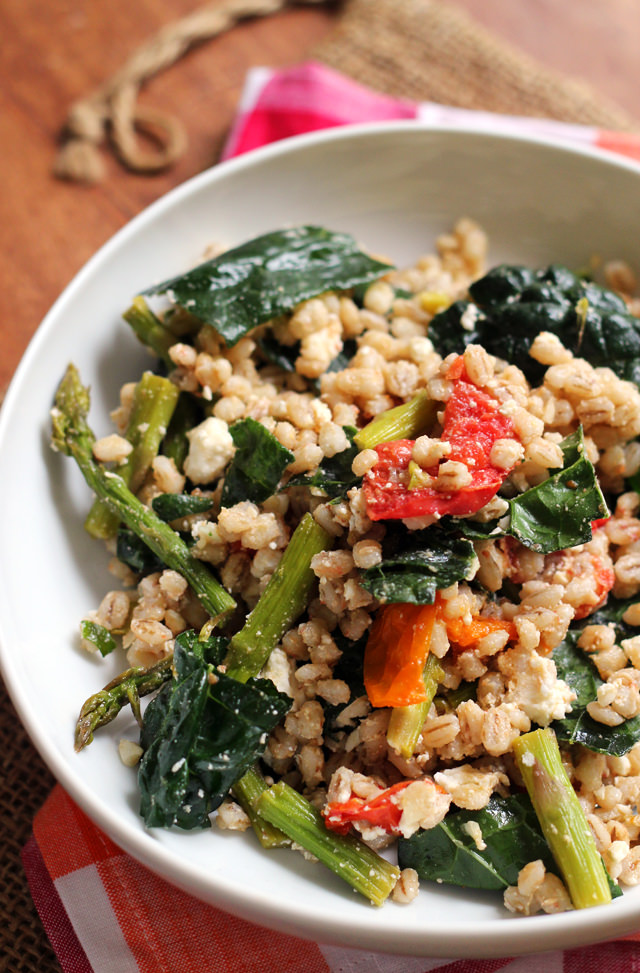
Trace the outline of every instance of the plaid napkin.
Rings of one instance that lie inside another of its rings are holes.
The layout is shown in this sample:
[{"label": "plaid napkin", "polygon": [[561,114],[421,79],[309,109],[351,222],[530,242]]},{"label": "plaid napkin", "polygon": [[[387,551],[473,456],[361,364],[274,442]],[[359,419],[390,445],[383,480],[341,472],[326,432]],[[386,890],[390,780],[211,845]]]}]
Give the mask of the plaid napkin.
[{"label": "plaid napkin", "polygon": [[[269,930],[231,916],[176,889],[130,858],[87,818],[60,786],[56,786],[34,821],[32,836],[23,851],[23,862],[34,901],[64,973],[197,973],[214,969],[219,973],[426,973],[437,969],[441,973],[536,973],[544,968],[545,973],[630,973],[640,969],[640,945],[631,939],[514,959],[472,960],[435,960],[393,956],[308,942]],[[462,123],[478,128],[554,136],[575,143],[605,147],[640,160],[640,137],[552,121],[510,117],[400,100],[371,91],[320,64],[308,63],[281,72],[257,67],[249,73],[237,116],[224,152],[224,159],[292,135],[350,123],[394,119],[422,119],[438,125]]]}]

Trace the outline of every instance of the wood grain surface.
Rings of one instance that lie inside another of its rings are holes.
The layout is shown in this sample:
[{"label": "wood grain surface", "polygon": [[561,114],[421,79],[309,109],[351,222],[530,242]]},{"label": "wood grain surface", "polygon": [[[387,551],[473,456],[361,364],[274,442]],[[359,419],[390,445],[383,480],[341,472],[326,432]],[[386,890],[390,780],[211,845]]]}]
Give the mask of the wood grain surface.
[{"label": "wood grain surface", "polygon": [[[340,12],[336,7],[292,8],[266,19],[244,22],[229,33],[192,50],[182,61],[152,81],[142,96],[146,103],[180,114],[191,139],[186,156],[169,172],[152,177],[131,175],[109,158],[107,181],[99,186],[80,186],[59,181],[50,174],[56,143],[69,105],[108,78],[141,43],[164,25],[198,7],[194,0],[137,0],[0,0],[0,77],[0,241],[3,281],[0,321],[0,391],[4,390],[28,341],[51,303],[91,254],[125,222],[168,189],[215,162],[237,104],[246,70],[254,64],[287,65],[303,59],[332,27]],[[586,80],[640,118],[637,52],[640,38],[640,0],[566,0],[561,4],[553,0],[454,0],[483,25],[550,66]]]}]

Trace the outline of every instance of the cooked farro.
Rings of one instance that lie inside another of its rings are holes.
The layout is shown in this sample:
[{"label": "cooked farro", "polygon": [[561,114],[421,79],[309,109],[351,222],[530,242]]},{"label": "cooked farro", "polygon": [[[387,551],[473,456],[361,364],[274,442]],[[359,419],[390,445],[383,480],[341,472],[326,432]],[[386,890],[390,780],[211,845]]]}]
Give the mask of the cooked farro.
[{"label": "cooked farro", "polygon": [[[418,880],[461,882],[460,875],[439,873],[429,843],[445,818],[468,850],[491,866],[492,823],[506,813],[520,820],[527,767],[539,758],[519,747],[551,726],[559,740],[566,777],[613,883],[640,883],[640,552],[640,392],[625,361],[603,359],[588,333],[589,314],[625,313],[637,283],[632,269],[617,260],[605,265],[605,276],[622,300],[553,266],[543,273],[500,267],[483,277],[488,242],[481,228],[466,218],[437,241],[437,250],[403,271],[384,266],[364,284],[321,289],[227,343],[225,332],[176,298],[159,322],[175,339],[165,355],[169,376],[191,413],[181,452],[170,447],[171,426],[161,434],[135,493],[147,506],[178,494],[187,505],[168,521],[186,540],[190,559],[218,576],[238,607],[221,620],[204,608],[186,572],[133,555],[120,537],[115,572],[124,583],[83,620],[82,645],[94,651],[101,630],[120,640],[130,666],[154,666],[178,653],[189,630],[231,641],[231,654],[208,664],[208,686],[227,685],[235,638],[276,585],[302,583],[280,578],[300,524],[308,521],[325,540],[306,562],[307,598],[276,633],[259,669],[287,702],[283,717],[260,737],[261,770],[299,791],[333,831],[354,833],[375,849],[396,842],[401,870],[391,898],[407,904],[418,895]],[[544,848],[545,821],[538,813],[542,845],[514,838],[512,867],[495,876],[507,910],[525,915],[571,909],[577,898],[562,859]],[[131,463],[144,428],[131,428],[137,387],[128,383],[112,416],[117,432],[93,443],[93,456],[116,473]],[[204,804],[222,829],[249,829],[246,796],[223,793]],[[135,743],[121,741],[121,759],[132,766],[144,752]],[[508,315],[513,361],[502,358],[502,315]],[[191,797],[168,823],[188,827]],[[468,882],[482,886],[483,874],[469,865]],[[390,433],[372,436],[376,416]],[[574,318],[580,333],[575,341],[566,323]],[[253,686],[257,671],[238,680]]]}]

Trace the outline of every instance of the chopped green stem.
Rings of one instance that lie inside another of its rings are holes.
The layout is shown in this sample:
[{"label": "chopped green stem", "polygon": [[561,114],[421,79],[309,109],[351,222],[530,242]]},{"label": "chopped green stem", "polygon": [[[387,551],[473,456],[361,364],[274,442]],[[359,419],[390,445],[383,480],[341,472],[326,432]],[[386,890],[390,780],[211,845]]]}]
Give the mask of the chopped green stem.
[{"label": "chopped green stem", "polygon": [[555,734],[549,727],[521,735],[513,744],[514,754],[542,830],[576,909],[609,903],[612,897],[606,871],[583,810],[563,765]]},{"label": "chopped green stem", "polygon": [[300,521],[273,575],[254,609],[248,616],[244,626],[231,640],[229,652],[225,661],[228,675],[242,682],[258,674],[282,636],[305,609],[310,591],[315,579],[311,566],[312,559],[316,554],[331,548],[334,538],[316,522],[311,513],[306,513]]},{"label": "chopped green stem", "polygon": [[[168,379],[145,371],[135,390],[131,415],[125,435],[133,448],[125,462],[118,468],[117,472],[134,493],[138,491],[158,451],[175,409],[180,394],[178,388]],[[106,539],[115,536],[119,521],[117,517],[104,501],[95,499],[85,522],[85,528],[91,536]]]},{"label": "chopped green stem", "polygon": [[176,336],[165,328],[160,320],[151,310],[142,296],[137,296],[130,307],[123,315],[124,320],[129,324],[141,342],[146,346],[170,368],[175,367],[169,355],[169,348],[176,343]]},{"label": "chopped green stem", "polygon": [[342,836],[328,830],[325,826],[320,812],[301,795],[288,785],[281,781],[265,791],[257,800],[257,808],[260,814],[282,831],[293,841],[311,853],[323,864],[377,906],[381,906],[392,891],[400,874],[398,867],[391,864],[359,840],[350,835]]},{"label": "chopped green stem", "polygon": [[380,413],[356,434],[354,440],[359,449],[373,448],[382,443],[400,439],[415,438],[429,429],[435,419],[437,404],[429,398],[426,391],[422,391],[408,402]]},{"label": "chopped green stem", "polygon": [[75,735],[75,750],[80,751],[92,741],[94,732],[99,728],[111,722],[126,705],[130,704],[137,719],[140,723],[140,697],[156,691],[172,676],[172,656],[169,656],[150,668],[136,667],[125,670],[98,692],[84,702],[77,721]]},{"label": "chopped green stem", "polygon": [[222,616],[231,612],[236,606],[234,599],[222,586],[203,562],[194,558],[182,538],[151,509],[144,506],[129,489],[118,474],[106,470],[93,458],[92,447],[95,438],[86,420],[89,408],[89,392],[82,385],[76,367],[70,364],[58,389],[52,414],[53,432],[51,445],[75,459],[88,484],[99,498],[105,501],[115,513],[153,552],[164,564],[180,573],[189,583],[205,609],[212,616]]},{"label": "chopped green stem", "polygon": [[271,824],[256,810],[255,805],[261,794],[267,790],[268,786],[259,772],[252,768],[233,784],[233,792],[236,799],[244,809],[250,820],[254,831],[263,847],[268,848],[280,847],[291,844],[288,837],[280,830]]},{"label": "chopped green stem", "polygon": [[423,677],[427,698],[424,702],[402,707],[393,707],[387,731],[387,743],[405,759],[409,759],[413,754],[432,703],[437,691],[439,683],[444,678],[444,672],[437,657],[429,653],[426,661],[423,673]]}]

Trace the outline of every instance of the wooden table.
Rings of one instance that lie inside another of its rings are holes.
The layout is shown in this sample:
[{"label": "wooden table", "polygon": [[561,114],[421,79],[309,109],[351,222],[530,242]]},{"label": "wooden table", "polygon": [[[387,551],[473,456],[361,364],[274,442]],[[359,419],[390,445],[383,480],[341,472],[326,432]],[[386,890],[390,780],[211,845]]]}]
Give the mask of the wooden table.
[{"label": "wooden table", "polygon": [[[110,159],[108,180],[100,186],[80,186],[58,181],[50,175],[56,142],[69,105],[111,75],[137,46],[163,26],[198,6],[196,0],[150,0],[134,4],[120,0],[2,0],[0,7],[2,78],[0,121],[0,235],[2,258],[3,312],[0,316],[0,390],[4,390],[28,341],[50,304],[90,255],[125,222],[168,189],[213,163],[235,110],[246,70],[254,64],[287,65],[303,59],[333,26],[338,12],[324,6],[293,8],[269,18],[244,23],[231,32],[191,52],[187,58],[154,80],[144,99],[181,116],[190,135],[190,147],[184,159],[166,174],[149,177],[129,175]],[[584,78],[640,119],[637,53],[640,39],[640,0],[566,0],[561,5],[554,0],[454,0],[482,24],[554,68]]]}]

